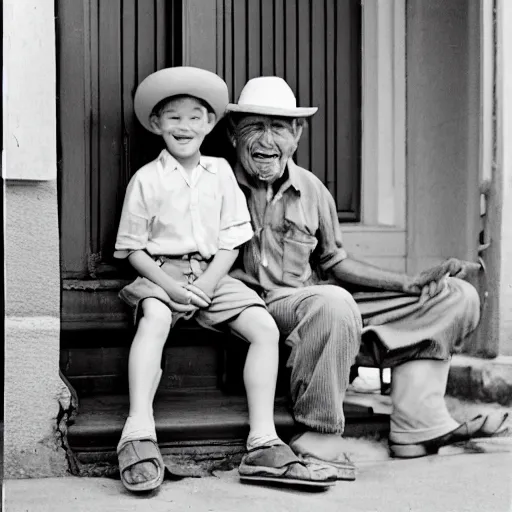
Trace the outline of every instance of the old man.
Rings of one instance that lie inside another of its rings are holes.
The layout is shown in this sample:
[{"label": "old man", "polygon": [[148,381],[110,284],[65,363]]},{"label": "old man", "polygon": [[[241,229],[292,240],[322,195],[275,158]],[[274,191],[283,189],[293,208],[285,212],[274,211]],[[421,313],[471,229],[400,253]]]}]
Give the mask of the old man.
[{"label": "old man", "polygon": [[[291,449],[306,461],[327,463],[338,469],[338,479],[355,479],[353,466],[344,453],[343,433],[345,424],[343,405],[351,368],[360,349],[361,337],[364,347],[375,346],[374,355],[379,365],[392,368],[391,396],[393,407],[390,423],[389,445],[392,456],[404,458],[418,457],[437,452],[444,445],[470,438],[503,434],[504,417],[477,417],[460,425],[449,415],[444,399],[451,355],[478,324],[480,313],[479,297],[474,287],[463,279],[476,264],[452,259],[414,277],[384,270],[350,258],[344,249],[334,200],[326,188],[314,174],[296,165],[292,159],[300,139],[305,119],[316,112],[316,108],[297,107],[295,96],[285,81],[277,77],[259,77],[248,81],[236,103],[228,105],[230,138],[237,151],[236,177],[247,198],[255,235],[244,247],[242,268],[233,271],[235,275],[261,294],[291,350],[287,365],[291,370],[290,386],[294,417],[299,431],[290,442]],[[369,295],[348,293],[356,288],[381,290],[395,293]]]}]

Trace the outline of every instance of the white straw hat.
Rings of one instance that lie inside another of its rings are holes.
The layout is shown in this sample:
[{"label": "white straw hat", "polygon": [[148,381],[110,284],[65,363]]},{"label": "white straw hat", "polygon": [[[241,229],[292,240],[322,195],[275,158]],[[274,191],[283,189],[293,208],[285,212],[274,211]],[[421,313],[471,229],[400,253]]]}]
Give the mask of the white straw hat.
[{"label": "white straw hat", "polygon": [[274,76],[264,76],[250,79],[242,90],[237,104],[229,103],[226,109],[227,112],[244,113],[290,117],[307,117],[311,116],[317,112],[317,107],[297,107],[295,95],[290,87],[282,78]]},{"label": "white straw hat", "polygon": [[177,66],[156,71],[143,80],[138,87],[134,99],[134,110],[141,124],[150,131],[154,131],[150,124],[150,116],[153,109],[160,101],[168,97],[178,95],[189,95],[201,99],[210,105],[214,112],[217,121],[223,116],[229,100],[228,89],[224,80],[214,73],[200,68],[185,66]]}]

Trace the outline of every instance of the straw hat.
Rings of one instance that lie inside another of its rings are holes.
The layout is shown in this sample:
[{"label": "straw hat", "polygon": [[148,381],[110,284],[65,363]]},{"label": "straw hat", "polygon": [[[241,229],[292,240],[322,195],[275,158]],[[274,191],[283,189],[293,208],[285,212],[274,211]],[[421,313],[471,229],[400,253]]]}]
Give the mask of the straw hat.
[{"label": "straw hat", "polygon": [[289,117],[309,117],[316,113],[318,107],[297,107],[295,95],[292,90],[283,79],[275,76],[265,76],[250,79],[242,90],[237,104],[230,103],[227,107],[227,112],[269,115]]},{"label": "straw hat", "polygon": [[188,95],[196,97],[206,102],[212,107],[217,121],[224,115],[229,99],[227,85],[217,74],[195,67],[179,66],[159,70],[145,78],[137,88],[134,99],[134,109],[137,117],[142,125],[150,131],[154,131],[150,124],[150,115],[154,107],[162,100],[168,97],[178,95]]}]

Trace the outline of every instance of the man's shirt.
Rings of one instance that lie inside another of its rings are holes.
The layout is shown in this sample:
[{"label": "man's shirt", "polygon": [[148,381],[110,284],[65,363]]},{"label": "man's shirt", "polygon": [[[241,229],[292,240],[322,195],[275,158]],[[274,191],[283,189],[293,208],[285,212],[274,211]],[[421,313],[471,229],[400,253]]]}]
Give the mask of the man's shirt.
[{"label": "man's shirt", "polygon": [[198,251],[204,259],[209,259],[220,249],[232,250],[250,239],[253,234],[245,197],[238,186],[231,168],[225,159],[201,156],[199,165],[189,174],[167,151],[163,150],[158,158],[138,170],[131,179],[126,191],[115,247],[114,257],[125,258],[133,251],[144,249],[151,255],[180,256]]},{"label": "man's shirt", "polygon": [[243,252],[243,271],[237,270],[232,275],[253,286],[260,287],[266,292],[285,287],[297,288],[319,283],[322,275],[348,256],[343,247],[337,211],[333,197],[319,179],[309,171],[299,167],[290,159],[287,165],[287,178],[275,195],[264,188],[251,186],[251,179],[239,165],[234,171],[240,185],[246,196],[252,220],[255,236],[245,244]]}]

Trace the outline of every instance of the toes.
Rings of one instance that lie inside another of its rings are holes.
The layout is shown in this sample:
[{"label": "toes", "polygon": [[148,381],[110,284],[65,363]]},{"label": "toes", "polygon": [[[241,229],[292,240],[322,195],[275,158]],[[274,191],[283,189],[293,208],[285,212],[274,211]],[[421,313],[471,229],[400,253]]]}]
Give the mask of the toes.
[{"label": "toes", "polygon": [[158,475],[158,469],[153,463],[149,462],[144,462],[136,464],[131,468],[124,472],[124,477],[126,481],[130,484],[134,484],[147,482],[155,479]]}]

